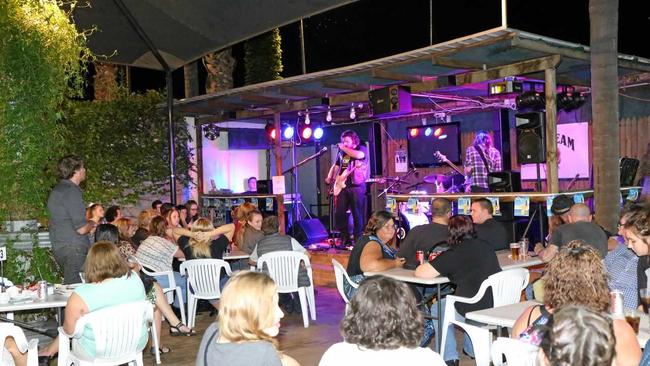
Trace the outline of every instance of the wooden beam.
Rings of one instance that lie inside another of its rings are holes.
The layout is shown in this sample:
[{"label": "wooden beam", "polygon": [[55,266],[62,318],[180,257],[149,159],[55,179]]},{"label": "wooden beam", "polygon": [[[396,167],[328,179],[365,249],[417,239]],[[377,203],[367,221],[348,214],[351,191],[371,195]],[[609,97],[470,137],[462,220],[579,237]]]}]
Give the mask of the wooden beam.
[{"label": "wooden beam", "polygon": [[327,88],[343,90],[357,91],[370,90],[370,85],[359,83],[350,82],[337,80],[324,80],[322,83],[323,86]]},{"label": "wooden beam", "polygon": [[559,193],[558,167],[557,144],[557,127],[556,74],[555,68],[550,68],[545,70],[545,86],[546,108],[546,126],[545,130],[546,134],[546,169],[547,193]]},{"label": "wooden beam", "polygon": [[411,93],[415,93],[428,92],[439,88],[437,80],[428,80],[423,82],[415,83],[411,83],[407,84],[411,89]]},{"label": "wooden beam", "polygon": [[265,116],[270,116],[277,112],[288,112],[304,110],[310,108],[324,105],[323,98],[311,98],[308,99],[270,106],[261,110],[259,108],[255,110],[243,110],[237,111],[237,119],[255,118]]},{"label": "wooden beam", "polygon": [[367,102],[369,99],[367,90],[366,91],[358,92],[344,94],[340,94],[334,95],[329,97],[330,105],[333,106],[343,104],[359,102]]},{"label": "wooden beam", "polygon": [[293,87],[281,87],[278,91],[280,94],[296,96],[303,97],[320,97],[324,94],[318,91],[299,88]]},{"label": "wooden beam", "polygon": [[371,75],[374,78],[389,80],[395,81],[412,82],[422,82],[422,76],[413,75],[402,73],[395,72],[387,70],[372,70]]},{"label": "wooden beam", "polygon": [[456,85],[472,84],[492,80],[498,79],[510,76],[516,76],[535,72],[552,68],[554,69],[561,61],[561,56],[557,55],[553,55],[551,56],[543,57],[488,69],[460,74],[456,75]]},{"label": "wooden beam", "polygon": [[247,94],[243,95],[238,96],[243,102],[247,102],[264,105],[269,104],[279,104],[287,102],[285,98],[271,97],[259,94]]},{"label": "wooden beam", "polygon": [[443,57],[435,55],[432,58],[432,65],[447,67],[457,69],[467,69],[471,70],[480,69],[486,69],[487,67],[486,63],[481,64],[473,62],[462,61],[449,58],[450,57]]},{"label": "wooden beam", "polygon": [[[281,117],[280,113],[275,112],[273,116],[274,120],[274,125],[276,133],[276,138],[273,142],[273,154],[275,158],[276,176],[283,176],[282,159],[281,129]],[[278,216],[280,229],[280,233],[284,233],[285,231],[284,198],[282,194],[277,194],[276,198],[278,209]]]},{"label": "wooden beam", "polygon": [[650,73],[637,73],[635,74],[631,74],[620,77],[619,78],[619,85],[620,87],[624,87],[630,85],[645,83],[650,83]]}]

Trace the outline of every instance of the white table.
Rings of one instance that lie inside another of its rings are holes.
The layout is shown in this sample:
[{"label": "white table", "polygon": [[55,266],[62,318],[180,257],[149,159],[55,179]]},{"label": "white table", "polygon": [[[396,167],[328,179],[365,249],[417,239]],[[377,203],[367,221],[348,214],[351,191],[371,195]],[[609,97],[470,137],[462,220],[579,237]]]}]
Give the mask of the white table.
[{"label": "white table", "polygon": [[[440,299],[441,293],[441,285],[450,282],[449,278],[440,276],[433,278],[419,278],[414,275],[414,270],[410,270],[402,268],[392,268],[392,269],[381,271],[373,271],[363,272],[366,277],[381,275],[395,279],[400,281],[423,285],[437,285],[437,298]],[[517,268],[523,268],[543,264],[543,262],[539,257],[528,255],[524,260],[513,261],[510,257],[510,250],[496,252],[499,263],[502,270]],[[437,300],[438,314],[442,314],[442,309],[441,302]],[[440,348],[441,337],[436,337],[437,352]],[[442,320],[440,315],[437,320],[438,324],[438,329],[442,329]]]},{"label": "white table", "polygon": [[223,260],[230,261],[228,260],[233,260],[246,259],[250,257],[250,255],[245,252],[238,249],[234,250],[233,250],[229,253],[224,253],[223,258]]},{"label": "white table", "polygon": [[6,318],[12,320],[14,319],[14,312],[31,310],[48,309],[56,308],[57,312],[59,325],[61,325],[61,310],[65,307],[72,292],[61,292],[55,291],[54,295],[48,295],[44,300],[36,299],[30,301],[12,302],[5,304],[0,304],[0,313],[6,313]]}]

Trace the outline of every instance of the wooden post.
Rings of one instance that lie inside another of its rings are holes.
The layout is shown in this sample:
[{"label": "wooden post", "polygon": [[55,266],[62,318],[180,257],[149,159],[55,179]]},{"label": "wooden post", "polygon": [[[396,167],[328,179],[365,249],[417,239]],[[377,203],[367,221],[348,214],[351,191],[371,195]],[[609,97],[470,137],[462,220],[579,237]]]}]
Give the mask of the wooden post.
[{"label": "wooden post", "polygon": [[[275,158],[276,176],[282,176],[283,169],[282,164],[282,143],[281,136],[282,138],[281,123],[281,114],[277,111],[274,115],[274,126],[276,133],[276,138],[273,142],[273,154]],[[278,207],[278,216],[280,227],[280,232],[284,234],[285,230],[284,199],[284,195],[281,194],[276,196]]]},{"label": "wooden post", "polygon": [[545,70],[545,87],[546,109],[546,143],[546,171],[547,193],[559,193],[557,145],[557,116],[556,83],[556,68],[550,68]]}]

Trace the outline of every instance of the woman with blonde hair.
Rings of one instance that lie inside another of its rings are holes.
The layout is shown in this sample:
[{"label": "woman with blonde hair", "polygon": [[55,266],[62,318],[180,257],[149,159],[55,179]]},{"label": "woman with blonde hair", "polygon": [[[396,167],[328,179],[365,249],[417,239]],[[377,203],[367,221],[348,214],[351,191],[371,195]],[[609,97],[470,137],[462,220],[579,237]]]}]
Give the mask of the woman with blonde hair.
[{"label": "woman with blonde hair", "polygon": [[[568,305],[581,305],[593,311],[603,313],[609,312],[610,302],[607,274],[599,253],[591,246],[579,240],[574,240],[561,248],[557,255],[549,263],[544,278],[544,304],[532,306],[525,310],[519,317],[513,327],[512,336],[533,345],[539,345],[552,314],[555,310]],[[641,351],[634,331],[624,319],[613,319],[613,328],[616,341],[616,347],[615,365],[619,366],[630,365],[638,365],[641,357]]]},{"label": "woman with blonde hair", "polygon": [[250,365],[269,366],[300,366],[296,360],[278,351],[275,337],[279,334],[280,322],[284,315],[278,304],[278,296],[277,287],[269,276],[260,272],[242,271],[233,276],[226,285],[220,301],[218,322],[211,325],[206,331],[200,345],[196,360],[196,366],[226,365],[233,366],[246,366]]},{"label": "woman with blonde hair", "polygon": [[255,209],[246,214],[242,229],[238,231],[237,236],[234,241],[236,246],[246,253],[251,254],[260,240],[264,237],[264,233],[262,231],[262,224],[263,218],[261,212]]},{"label": "woman with blonde hair", "polygon": [[131,237],[132,243],[136,249],[140,244],[144,240],[149,236],[149,226],[151,221],[153,217],[158,215],[155,210],[151,209],[145,209],[139,213],[137,221],[138,221],[138,226],[135,232]]},{"label": "woman with blonde hair", "polygon": [[[192,238],[185,236],[181,236],[178,241],[179,246],[185,255],[186,260],[202,258],[222,259],[225,251],[233,235],[232,225],[227,227],[229,230],[220,235],[217,239],[200,240],[199,238]],[[193,233],[200,232],[204,232],[209,233],[214,231],[214,227],[208,218],[199,218],[192,226],[191,230]]]}]

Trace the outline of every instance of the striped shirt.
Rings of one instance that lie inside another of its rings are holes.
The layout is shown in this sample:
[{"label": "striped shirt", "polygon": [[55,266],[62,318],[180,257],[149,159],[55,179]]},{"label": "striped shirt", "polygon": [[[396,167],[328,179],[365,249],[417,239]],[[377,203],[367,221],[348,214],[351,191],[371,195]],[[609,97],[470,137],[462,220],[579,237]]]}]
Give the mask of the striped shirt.
[{"label": "striped shirt", "polygon": [[150,236],[143,241],[142,241],[136,252],[136,257],[142,265],[156,272],[172,271],[172,264],[174,253],[179,249],[177,245],[166,239],[156,236]]}]

